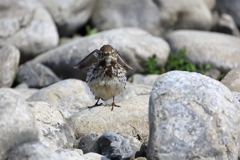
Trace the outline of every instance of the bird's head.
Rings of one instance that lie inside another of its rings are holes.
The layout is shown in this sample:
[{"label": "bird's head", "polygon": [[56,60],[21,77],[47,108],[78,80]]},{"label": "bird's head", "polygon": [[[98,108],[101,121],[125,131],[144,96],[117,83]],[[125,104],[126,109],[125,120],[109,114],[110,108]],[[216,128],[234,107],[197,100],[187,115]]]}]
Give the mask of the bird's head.
[{"label": "bird's head", "polygon": [[101,47],[99,53],[99,61],[105,60],[106,64],[106,65],[110,65],[111,63],[111,61],[115,61],[116,63],[117,59],[117,53],[118,55],[117,51],[111,46],[109,45],[105,45]]}]

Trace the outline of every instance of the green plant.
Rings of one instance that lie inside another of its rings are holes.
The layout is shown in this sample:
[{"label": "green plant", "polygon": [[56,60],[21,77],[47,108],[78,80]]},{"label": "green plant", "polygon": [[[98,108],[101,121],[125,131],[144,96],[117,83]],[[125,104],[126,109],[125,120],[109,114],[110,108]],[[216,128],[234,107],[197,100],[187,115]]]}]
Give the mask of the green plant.
[{"label": "green plant", "polygon": [[183,71],[196,72],[197,70],[195,64],[186,59],[185,56],[186,48],[185,47],[181,48],[178,52],[174,53],[170,53],[170,55],[169,56],[166,64],[165,67],[167,71],[174,70],[179,70]]},{"label": "green plant", "polygon": [[92,28],[88,25],[85,27],[86,31],[86,36],[89,36],[94,34],[98,32],[98,29],[96,28]]},{"label": "green plant", "polygon": [[152,56],[147,59],[149,60],[144,61],[144,69],[146,74],[161,74],[164,72],[170,71],[173,70],[177,70],[193,72],[199,72],[203,74],[205,74],[207,70],[208,70],[213,66],[210,64],[203,65],[201,64],[195,64],[188,60],[185,56],[186,48],[184,47],[177,52],[175,53],[170,53],[170,54],[166,63],[164,67],[160,68],[157,68],[156,65],[157,63],[156,58],[157,58],[155,54]]},{"label": "green plant", "polygon": [[162,72],[161,70],[157,69],[156,65],[157,63],[156,59],[156,55],[154,54],[153,56],[149,57],[148,56],[148,60],[144,61],[144,69],[146,74],[161,74]]}]

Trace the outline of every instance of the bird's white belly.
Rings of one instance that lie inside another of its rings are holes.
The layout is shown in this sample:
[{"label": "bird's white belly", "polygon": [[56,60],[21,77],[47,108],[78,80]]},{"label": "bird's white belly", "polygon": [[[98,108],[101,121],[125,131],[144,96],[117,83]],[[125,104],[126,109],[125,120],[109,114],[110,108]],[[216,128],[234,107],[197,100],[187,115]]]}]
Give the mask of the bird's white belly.
[{"label": "bird's white belly", "polygon": [[120,82],[118,78],[116,77],[113,78],[100,76],[101,77],[99,77],[88,82],[88,85],[93,93],[97,98],[100,98],[104,100],[107,100],[114,97],[119,94],[124,90],[126,83],[126,79]]}]

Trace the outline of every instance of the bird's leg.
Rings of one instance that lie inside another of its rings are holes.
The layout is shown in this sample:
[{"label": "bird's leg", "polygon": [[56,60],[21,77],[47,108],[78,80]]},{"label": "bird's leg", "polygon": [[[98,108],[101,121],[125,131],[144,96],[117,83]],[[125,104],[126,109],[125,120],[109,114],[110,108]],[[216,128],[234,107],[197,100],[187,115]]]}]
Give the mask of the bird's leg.
[{"label": "bird's leg", "polygon": [[114,100],[114,96],[113,99],[113,100],[112,104],[106,105],[113,108],[110,110],[113,111],[114,106],[117,107],[122,107],[120,106],[115,104]]},{"label": "bird's leg", "polygon": [[98,103],[100,99],[99,97],[97,101],[95,104],[96,105],[90,106],[88,106],[88,108],[92,108],[97,106],[101,106],[103,103],[98,104]]}]

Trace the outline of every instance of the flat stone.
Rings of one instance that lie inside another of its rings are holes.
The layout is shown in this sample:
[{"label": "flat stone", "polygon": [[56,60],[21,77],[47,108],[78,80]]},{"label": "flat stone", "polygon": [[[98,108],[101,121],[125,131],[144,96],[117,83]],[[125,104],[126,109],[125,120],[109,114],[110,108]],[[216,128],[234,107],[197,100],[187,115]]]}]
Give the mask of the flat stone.
[{"label": "flat stone", "polygon": [[122,107],[114,107],[113,111],[111,111],[111,107],[107,107],[101,106],[83,110],[81,112],[74,114],[71,118],[69,123],[70,123],[72,127],[75,132],[76,137],[79,138],[92,132],[101,134],[109,130],[116,132],[120,132],[125,133],[136,138],[139,134],[140,137],[146,137],[148,134],[148,122],[147,118],[148,112],[148,102],[149,96],[145,95],[146,96],[138,96],[130,99],[121,103],[116,103]]}]

